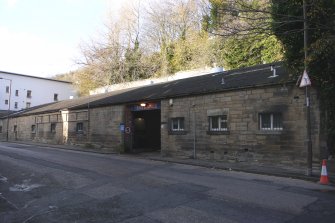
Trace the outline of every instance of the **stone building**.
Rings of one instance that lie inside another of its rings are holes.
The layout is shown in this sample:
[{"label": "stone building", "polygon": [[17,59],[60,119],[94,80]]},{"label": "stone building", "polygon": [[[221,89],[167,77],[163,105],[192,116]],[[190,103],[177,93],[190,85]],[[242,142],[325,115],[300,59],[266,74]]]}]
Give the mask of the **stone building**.
[{"label": "stone building", "polygon": [[[45,143],[89,145],[97,149],[106,149],[119,152],[136,152],[152,150],[160,150],[162,155],[170,156],[193,157],[201,159],[273,162],[298,165],[306,163],[306,150],[305,146],[306,130],[305,92],[296,86],[294,75],[290,75],[281,63],[275,63],[272,70],[268,64],[221,72],[141,87],[116,91],[77,99],[62,101],[28,109],[11,115],[7,124],[7,117],[0,119],[0,139],[6,140],[7,134],[9,140],[45,142]],[[315,160],[319,160],[320,155],[323,151],[321,139],[320,112],[316,90],[312,89],[311,94],[311,120],[313,155]]]}]

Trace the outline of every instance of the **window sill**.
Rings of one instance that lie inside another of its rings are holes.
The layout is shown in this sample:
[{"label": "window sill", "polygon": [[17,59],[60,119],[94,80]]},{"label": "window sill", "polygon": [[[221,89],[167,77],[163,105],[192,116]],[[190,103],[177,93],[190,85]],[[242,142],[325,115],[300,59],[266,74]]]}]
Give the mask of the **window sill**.
[{"label": "window sill", "polygon": [[260,130],[255,134],[258,135],[281,135],[283,131],[284,130]]},{"label": "window sill", "polygon": [[229,135],[230,133],[230,131],[207,131],[207,134],[210,135]]},{"label": "window sill", "polygon": [[187,133],[187,131],[172,131],[170,130],[168,134],[171,135],[186,135]]}]

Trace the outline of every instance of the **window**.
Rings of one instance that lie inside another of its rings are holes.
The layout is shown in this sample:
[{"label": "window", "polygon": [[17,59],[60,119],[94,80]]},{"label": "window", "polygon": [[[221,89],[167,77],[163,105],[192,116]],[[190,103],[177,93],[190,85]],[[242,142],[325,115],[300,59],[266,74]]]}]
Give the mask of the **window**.
[{"label": "window", "polygon": [[14,133],[17,133],[17,125],[14,125],[14,129],[13,127]]},{"label": "window", "polygon": [[18,102],[15,102],[14,104],[14,108],[17,109],[18,107]]},{"label": "window", "polygon": [[9,93],[9,86],[6,86],[6,93]]},{"label": "window", "polygon": [[58,101],[58,94],[54,94],[54,101]]},{"label": "window", "polygon": [[32,96],[32,91],[31,90],[27,90],[27,98],[31,98]]},{"label": "window", "polygon": [[76,126],[76,132],[78,133],[82,133],[83,131],[83,123],[77,123]]},{"label": "window", "polygon": [[2,126],[0,126],[0,133],[2,133]]},{"label": "window", "polygon": [[262,113],[260,114],[259,115],[259,122],[260,130],[275,130],[273,131],[279,130],[283,130],[282,123],[282,114],[280,113]]},{"label": "window", "polygon": [[19,96],[19,90],[16,90],[15,92],[15,96]]},{"label": "window", "polygon": [[5,104],[8,105],[9,101],[7,100],[5,100]]},{"label": "window", "polygon": [[30,102],[26,102],[26,108],[30,108],[31,107],[31,103]]},{"label": "window", "polygon": [[210,116],[209,119],[209,130],[214,132],[223,131],[228,131],[227,115],[222,115],[218,116]]},{"label": "window", "polygon": [[32,125],[31,128],[31,133],[36,133],[36,125]]},{"label": "window", "polygon": [[53,133],[57,132],[56,131],[56,123],[51,123],[50,127],[50,131]]},{"label": "window", "polygon": [[171,121],[171,131],[184,131],[184,119],[183,117],[179,117],[177,118],[172,118]]}]

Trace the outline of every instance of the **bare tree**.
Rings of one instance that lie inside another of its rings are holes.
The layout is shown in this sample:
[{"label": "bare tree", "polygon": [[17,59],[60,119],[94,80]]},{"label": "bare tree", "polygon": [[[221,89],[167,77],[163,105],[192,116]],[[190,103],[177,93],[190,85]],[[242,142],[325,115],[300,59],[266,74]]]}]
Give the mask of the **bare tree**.
[{"label": "bare tree", "polygon": [[106,26],[106,30],[100,38],[81,45],[83,59],[79,62],[86,68],[80,71],[82,77],[92,76],[91,80],[94,84],[88,86],[99,86],[111,84],[153,76],[167,75],[179,70],[195,68],[211,64],[212,56],[208,47],[210,43],[209,37],[202,29],[202,18],[203,14],[202,5],[204,0],[166,0],[162,1],[154,0],[148,0],[145,5],[139,0],[135,0],[124,5],[121,9],[119,17],[111,16],[109,22]]}]

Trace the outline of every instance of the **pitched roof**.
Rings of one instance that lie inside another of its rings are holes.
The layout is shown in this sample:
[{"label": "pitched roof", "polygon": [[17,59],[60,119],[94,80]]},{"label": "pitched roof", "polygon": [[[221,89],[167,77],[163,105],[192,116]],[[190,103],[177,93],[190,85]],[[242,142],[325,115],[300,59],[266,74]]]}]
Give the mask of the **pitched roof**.
[{"label": "pitched roof", "polygon": [[[186,96],[212,93],[261,86],[271,85],[289,82],[289,75],[282,63],[274,63],[276,70],[276,77],[272,77],[273,73],[270,68],[270,64],[261,65],[245,68],[221,72],[195,77],[189,78],[158,84],[119,91],[107,93],[105,97],[90,103],[90,107],[95,107],[114,104],[119,104],[153,100],[158,100],[166,98],[172,98]],[[77,109],[82,108],[81,106],[76,106],[72,108]]]},{"label": "pitched roof", "polygon": [[47,78],[35,76],[28,75],[24,74],[20,74],[11,72],[4,71],[0,71],[0,75],[1,73],[5,74],[19,76],[23,77],[32,78],[46,80],[51,81],[60,82],[68,84],[72,84],[72,82],[60,80],[53,79],[51,78]]},{"label": "pitched roof", "polygon": [[251,67],[215,73],[189,78],[141,87],[127,89],[75,99],[67,100],[31,108],[15,114],[20,115],[24,115],[51,112],[55,112],[66,109],[71,110],[81,109],[104,106],[139,102],[144,101],[161,100],[161,99],[213,93],[240,89],[251,88],[261,86],[267,86],[285,83],[294,81],[282,63],[274,63],[276,70],[276,76],[274,77],[269,64],[259,65]]}]

